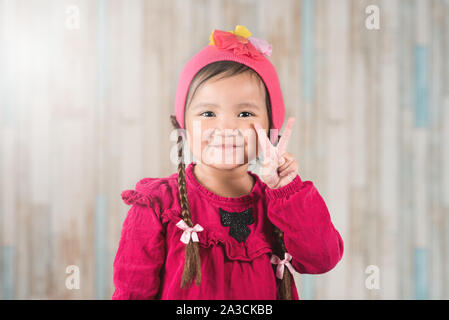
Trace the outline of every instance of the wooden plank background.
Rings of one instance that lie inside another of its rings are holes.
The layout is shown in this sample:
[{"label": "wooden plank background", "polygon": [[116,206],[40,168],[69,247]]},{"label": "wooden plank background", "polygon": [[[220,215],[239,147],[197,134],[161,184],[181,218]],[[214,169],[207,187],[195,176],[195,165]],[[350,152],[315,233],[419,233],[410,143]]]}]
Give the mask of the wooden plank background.
[{"label": "wooden plank background", "polygon": [[[299,159],[301,178],[313,181],[328,205],[332,220],[344,239],[345,249],[343,260],[329,273],[321,275],[295,275],[301,299],[449,299],[449,39],[449,0],[282,0],[183,0],[171,1],[149,0],[0,0],[0,299],[110,299],[113,291],[112,268],[122,225],[128,209],[120,199],[121,190],[132,188],[140,178],[167,176],[176,171],[168,156],[174,143],[169,139],[178,76],[186,61],[208,42],[212,29],[231,30],[238,24],[246,25],[254,36],[265,39],[273,45],[272,62],[278,71],[286,105],[286,118],[293,115],[297,119],[289,150]],[[380,15],[380,30],[369,30],[365,25],[368,5],[378,6]],[[79,267],[80,289],[66,288],[66,268],[73,265]],[[379,288],[368,288],[366,282],[374,265],[379,272]]]}]

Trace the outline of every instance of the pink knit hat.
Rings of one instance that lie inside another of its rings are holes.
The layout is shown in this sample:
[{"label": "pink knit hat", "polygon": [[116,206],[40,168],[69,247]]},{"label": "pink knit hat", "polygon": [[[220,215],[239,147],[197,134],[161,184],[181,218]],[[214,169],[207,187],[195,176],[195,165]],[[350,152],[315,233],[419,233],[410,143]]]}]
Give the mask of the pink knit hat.
[{"label": "pink knit hat", "polygon": [[186,64],[181,72],[179,79],[176,93],[175,108],[175,116],[182,129],[184,129],[184,111],[188,90],[191,82],[198,71],[205,66],[213,62],[225,60],[235,61],[248,66],[258,73],[264,82],[270,97],[273,124],[273,128],[280,130],[283,124],[285,112],[283,99],[279,81],[276,70],[272,64],[266,57],[271,55],[271,46],[265,40],[252,37],[250,32],[246,27],[238,25],[235,30],[228,32],[214,29],[210,36],[210,43],[193,56]]}]

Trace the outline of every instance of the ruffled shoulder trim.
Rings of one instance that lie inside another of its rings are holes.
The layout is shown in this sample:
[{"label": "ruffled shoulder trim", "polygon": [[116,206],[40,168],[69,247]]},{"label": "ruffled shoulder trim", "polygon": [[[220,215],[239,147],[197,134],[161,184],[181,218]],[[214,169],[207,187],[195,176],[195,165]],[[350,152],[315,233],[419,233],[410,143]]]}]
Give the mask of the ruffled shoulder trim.
[{"label": "ruffled shoulder trim", "polygon": [[[199,241],[199,245],[206,248],[218,245],[224,246],[226,255],[230,260],[251,261],[257,257],[265,253],[273,253],[270,243],[264,234],[259,233],[250,235],[245,242],[238,242],[227,233],[222,231],[217,228],[203,226],[204,230],[197,233]],[[179,230],[176,236],[180,238],[183,232],[176,225],[182,217],[180,210],[169,209],[162,212],[162,223],[170,222],[176,230]]]},{"label": "ruffled shoulder trim", "polygon": [[130,205],[137,204],[146,206],[150,206],[152,199],[150,195],[147,195],[138,191],[134,190],[126,190],[121,193],[122,200],[123,200],[125,204]]},{"label": "ruffled shoulder trim", "polygon": [[175,185],[173,185],[173,179],[167,178],[144,178],[137,182],[134,190],[124,190],[121,194],[122,199],[126,205],[130,205],[137,204],[146,206],[150,206],[157,205],[163,208],[164,202],[168,201],[167,206],[172,206],[174,197],[173,192]]}]

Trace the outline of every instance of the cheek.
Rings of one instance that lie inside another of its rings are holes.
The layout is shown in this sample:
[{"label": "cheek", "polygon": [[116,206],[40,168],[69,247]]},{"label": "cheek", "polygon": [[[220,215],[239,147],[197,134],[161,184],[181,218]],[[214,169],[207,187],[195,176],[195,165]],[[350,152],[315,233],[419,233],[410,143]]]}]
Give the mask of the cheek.
[{"label": "cheek", "polygon": [[189,123],[188,138],[188,142],[190,147],[190,151],[196,156],[194,157],[199,157],[207,146],[211,138],[211,134],[213,133],[213,127],[209,125],[204,121],[197,120],[196,125],[200,124],[200,126],[194,128],[192,123]]},{"label": "cheek", "polygon": [[258,138],[256,133],[254,129],[252,128],[248,130],[244,136],[245,145],[245,149],[249,154],[253,154],[255,153],[258,146]]}]

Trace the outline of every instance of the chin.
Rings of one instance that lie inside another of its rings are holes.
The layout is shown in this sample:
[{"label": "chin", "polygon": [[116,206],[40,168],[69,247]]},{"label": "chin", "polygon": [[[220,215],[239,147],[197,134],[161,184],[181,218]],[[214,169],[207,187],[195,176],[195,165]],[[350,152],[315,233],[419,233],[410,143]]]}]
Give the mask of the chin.
[{"label": "chin", "polygon": [[216,169],[221,170],[231,170],[247,164],[245,163],[229,163],[231,164],[223,163],[209,163],[205,162],[205,164]]}]

